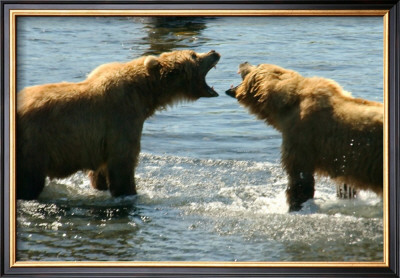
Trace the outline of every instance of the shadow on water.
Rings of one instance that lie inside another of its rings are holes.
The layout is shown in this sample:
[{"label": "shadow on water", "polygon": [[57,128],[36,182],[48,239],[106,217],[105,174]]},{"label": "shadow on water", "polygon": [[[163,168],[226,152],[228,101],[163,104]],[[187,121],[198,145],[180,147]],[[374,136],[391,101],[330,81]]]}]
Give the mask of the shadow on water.
[{"label": "shadow on water", "polygon": [[126,259],[125,257],[136,253],[141,244],[141,238],[136,239],[139,232],[149,221],[147,217],[142,215],[141,211],[134,200],[129,203],[122,200],[120,205],[106,203],[108,202],[85,204],[60,200],[48,202],[42,201],[18,201],[18,224],[17,243],[19,251],[17,260],[40,260],[45,252],[47,260],[99,260],[99,258],[109,258],[113,260]]},{"label": "shadow on water", "polygon": [[141,19],[144,25],[144,29],[147,30],[147,36],[143,38],[144,42],[149,45],[149,49],[142,54],[145,55],[158,55],[164,52],[168,52],[175,49],[190,48],[201,46],[204,42],[210,39],[200,36],[202,31],[206,28],[206,23],[214,18],[196,17],[147,17]]},{"label": "shadow on water", "polygon": [[121,202],[120,204],[107,202],[93,202],[86,204],[82,201],[70,201],[61,199],[53,201],[21,201],[17,203],[19,208],[18,212],[22,217],[25,214],[34,215],[42,219],[49,219],[53,218],[58,219],[63,218],[67,219],[74,218],[78,218],[92,220],[102,220],[106,219],[110,220],[114,220],[126,218],[142,218],[141,213],[141,209],[137,207],[135,200],[128,202]]}]

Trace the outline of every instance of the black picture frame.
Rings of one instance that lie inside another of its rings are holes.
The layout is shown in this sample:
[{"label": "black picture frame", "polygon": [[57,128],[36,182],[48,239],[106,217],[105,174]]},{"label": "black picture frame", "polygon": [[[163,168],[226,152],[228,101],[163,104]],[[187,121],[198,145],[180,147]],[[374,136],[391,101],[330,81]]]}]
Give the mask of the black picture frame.
[{"label": "black picture frame", "polygon": [[[0,97],[1,117],[0,127],[1,137],[0,179],[1,183],[0,198],[1,219],[0,224],[0,257],[1,277],[377,277],[400,277],[400,250],[399,246],[400,196],[399,184],[400,172],[399,158],[400,96],[400,1],[297,1],[293,0],[269,1],[223,1],[187,1],[159,1],[87,1],[61,0],[12,1],[1,0],[1,93]],[[294,14],[299,11],[307,11],[310,16],[317,15],[319,11],[325,11],[329,14],[335,15],[334,11],[343,10],[349,11],[348,15],[361,15],[363,11],[374,10],[387,10],[388,29],[387,34],[387,106],[386,104],[388,127],[387,137],[388,165],[387,169],[388,201],[388,258],[385,266],[358,266],[354,264],[334,266],[309,263],[294,265],[280,264],[270,265],[218,264],[172,263],[132,265],[128,263],[120,264],[95,263],[71,264],[50,263],[46,266],[33,264],[15,265],[10,255],[10,235],[15,232],[11,224],[16,211],[11,207],[16,203],[10,199],[11,176],[13,151],[10,147],[10,142],[14,139],[12,127],[12,103],[10,94],[11,82],[10,62],[17,57],[10,56],[10,29],[10,10],[135,10],[150,11],[154,10],[203,11],[209,10],[238,12],[244,10],[259,11],[264,10],[277,11],[276,16],[281,11],[290,11]]]}]

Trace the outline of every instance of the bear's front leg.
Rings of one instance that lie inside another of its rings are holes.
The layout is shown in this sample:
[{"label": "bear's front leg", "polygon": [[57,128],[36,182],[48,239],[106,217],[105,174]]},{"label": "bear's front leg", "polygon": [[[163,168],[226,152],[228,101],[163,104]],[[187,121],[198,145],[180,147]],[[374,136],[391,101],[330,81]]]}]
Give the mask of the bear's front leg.
[{"label": "bear's front leg", "polygon": [[306,172],[299,172],[297,173],[293,173],[289,174],[289,183],[286,191],[287,201],[289,208],[289,212],[301,210],[302,206],[302,203],[314,197],[314,178],[312,173]]},{"label": "bear's front leg", "polygon": [[109,182],[108,178],[107,167],[106,165],[102,165],[95,171],[89,171],[88,176],[90,180],[91,184],[91,186],[95,189],[104,191],[109,189]]},{"label": "bear's front leg", "polygon": [[303,137],[301,136],[283,136],[282,149],[282,164],[288,175],[288,185],[286,192],[287,202],[289,206],[289,211],[299,211],[302,207],[302,203],[314,197],[314,178],[315,162],[313,152],[309,152],[309,142],[312,142],[311,138],[305,137],[303,133]]},{"label": "bear's front leg", "polygon": [[108,163],[108,168],[109,186],[110,192],[113,197],[116,197],[124,195],[136,195],[136,189],[134,177],[134,168],[135,164],[132,158],[123,158],[119,157],[121,158],[117,158],[111,159]]},{"label": "bear's front leg", "polygon": [[[126,195],[136,195],[136,188],[134,175],[139,157],[140,149],[140,141],[143,124],[142,118],[132,118],[128,117],[124,114],[114,113],[112,117],[117,117],[112,120],[118,123],[113,125],[113,130],[109,130],[109,136],[107,139],[107,152],[108,156],[106,160],[108,176],[109,188],[111,195],[115,197]],[[119,111],[116,107],[115,112]],[[121,111],[127,113],[130,111],[125,111]]]},{"label": "bear's front leg", "polygon": [[297,211],[301,209],[304,202],[314,197],[314,178],[312,174],[308,173],[301,172],[294,176],[289,176],[289,183],[286,191],[287,201],[289,207],[289,211]]}]

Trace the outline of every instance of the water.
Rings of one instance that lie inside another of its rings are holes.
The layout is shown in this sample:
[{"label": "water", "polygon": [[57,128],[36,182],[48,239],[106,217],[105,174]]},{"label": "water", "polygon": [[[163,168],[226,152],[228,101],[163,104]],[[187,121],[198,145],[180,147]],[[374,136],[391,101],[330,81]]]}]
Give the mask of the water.
[{"label": "water", "polygon": [[186,18],[176,19],[92,17],[86,18],[23,17],[18,19],[18,90],[30,85],[64,81],[80,82],[95,66],[112,61],[126,61],[144,55],[189,48],[201,53],[214,49],[222,55],[220,62],[208,75],[207,83],[214,86],[221,97],[177,105],[150,118],[144,125],[140,163],[136,172],[138,196],[113,198],[106,192],[99,192],[90,188],[88,178],[80,172],[66,179],[49,181],[38,201],[17,201],[17,259],[40,261],[278,261],[383,261],[383,229],[382,200],[371,192],[361,192],[356,200],[337,200],[334,185],[328,178],[317,177],[315,199],[308,201],[300,212],[288,214],[285,200],[286,176],[279,163],[281,138],[279,133],[256,119],[223,92],[233,84],[239,84],[240,78],[236,73],[238,64],[245,61],[255,64],[271,63],[296,70],[306,76],[322,76],[334,79],[355,96],[383,102],[383,25],[380,17],[350,18],[320,17],[286,18],[282,17],[262,18]]}]

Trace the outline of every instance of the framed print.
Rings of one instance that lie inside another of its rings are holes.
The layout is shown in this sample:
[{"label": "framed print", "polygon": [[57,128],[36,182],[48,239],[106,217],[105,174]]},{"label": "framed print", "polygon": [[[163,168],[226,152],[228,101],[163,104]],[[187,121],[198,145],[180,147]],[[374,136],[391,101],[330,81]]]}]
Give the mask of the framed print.
[{"label": "framed print", "polygon": [[96,1],[75,2],[47,1],[2,1],[1,138],[1,277],[361,277],[399,277],[399,146],[399,1],[351,1],[345,4],[280,1],[217,1],[213,2],[191,1],[122,2]]}]

